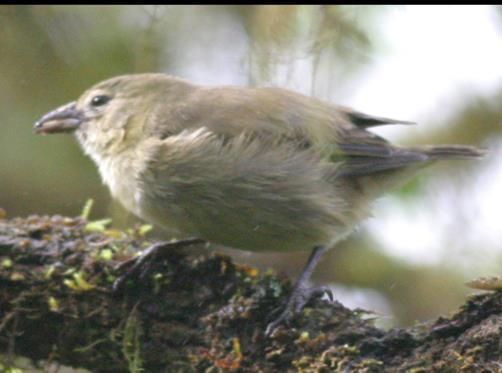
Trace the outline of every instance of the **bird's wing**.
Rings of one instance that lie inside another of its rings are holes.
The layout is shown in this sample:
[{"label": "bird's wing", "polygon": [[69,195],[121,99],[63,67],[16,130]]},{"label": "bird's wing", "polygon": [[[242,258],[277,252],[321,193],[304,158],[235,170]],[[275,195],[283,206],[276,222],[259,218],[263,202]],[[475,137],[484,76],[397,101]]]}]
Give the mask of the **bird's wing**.
[{"label": "bird's wing", "polygon": [[368,128],[376,126],[387,125],[412,125],[416,124],[415,122],[405,121],[392,119],[383,117],[379,117],[366,114],[352,109],[347,107],[338,106],[338,110],[342,113],[348,118],[351,123],[360,128]]},{"label": "bird's wing", "polygon": [[198,88],[174,111],[175,115],[169,121],[169,129],[175,133],[185,130],[196,130],[204,128],[221,137],[227,142],[245,133],[250,139],[257,138],[274,143],[288,143],[299,149],[315,149],[325,158],[341,164],[340,172],[345,175],[357,175],[394,169],[425,160],[426,156],[417,152],[397,148],[384,139],[366,130],[369,127],[387,124],[411,124],[407,122],[372,116],[289,91],[276,88],[260,88],[256,89],[233,87],[223,88]]},{"label": "bird's wing", "polygon": [[427,155],[417,150],[401,148],[394,146],[382,137],[360,128],[341,131],[338,145],[329,158],[333,161],[341,161],[342,165],[339,168],[339,175],[350,176],[356,176],[369,174],[378,172],[396,170],[413,164],[425,162],[429,159]]}]

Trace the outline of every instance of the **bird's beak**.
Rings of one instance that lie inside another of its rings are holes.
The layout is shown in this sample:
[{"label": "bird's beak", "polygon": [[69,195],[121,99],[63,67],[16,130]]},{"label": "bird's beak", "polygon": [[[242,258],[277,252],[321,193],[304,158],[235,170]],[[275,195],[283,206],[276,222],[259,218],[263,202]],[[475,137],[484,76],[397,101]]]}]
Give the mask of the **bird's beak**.
[{"label": "bird's beak", "polygon": [[85,119],[85,117],[81,111],[77,110],[76,106],[76,102],[71,102],[48,113],[39,119],[34,125],[35,133],[40,134],[40,133],[45,134],[67,132],[71,132],[77,129]]}]

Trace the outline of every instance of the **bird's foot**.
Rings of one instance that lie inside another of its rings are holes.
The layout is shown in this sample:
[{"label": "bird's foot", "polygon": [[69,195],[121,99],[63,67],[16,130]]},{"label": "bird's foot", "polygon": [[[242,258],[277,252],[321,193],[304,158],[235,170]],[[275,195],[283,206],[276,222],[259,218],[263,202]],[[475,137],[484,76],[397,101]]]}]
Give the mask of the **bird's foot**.
[{"label": "bird's foot", "polygon": [[333,302],[334,297],[330,288],[326,286],[310,287],[295,286],[295,287],[285,303],[284,307],[281,314],[275,320],[268,324],[265,333],[266,336],[270,336],[277,328],[281,324],[289,320],[294,314],[299,313],[312,298],[321,297],[327,295],[330,301]]},{"label": "bird's foot", "polygon": [[201,239],[195,238],[191,238],[183,240],[157,243],[152,245],[143,251],[139,256],[131,258],[117,265],[114,269],[117,271],[121,271],[127,268],[127,270],[120,276],[116,279],[112,287],[113,292],[118,292],[122,290],[127,280],[139,278],[141,281],[145,278],[153,263],[158,259],[171,253],[175,250],[188,246],[205,242]]}]

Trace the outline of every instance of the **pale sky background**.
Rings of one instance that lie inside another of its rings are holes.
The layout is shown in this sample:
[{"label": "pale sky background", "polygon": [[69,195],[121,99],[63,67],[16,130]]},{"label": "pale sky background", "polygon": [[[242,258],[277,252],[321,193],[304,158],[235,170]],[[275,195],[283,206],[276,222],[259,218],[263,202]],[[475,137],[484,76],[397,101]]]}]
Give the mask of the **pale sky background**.
[{"label": "pale sky background", "polygon": [[387,52],[378,54],[374,65],[367,73],[359,77],[361,80],[358,91],[349,99],[351,104],[369,112],[387,112],[398,118],[414,118],[425,131],[428,122],[436,124],[435,109],[441,106],[441,112],[446,114],[448,107],[452,112],[462,103],[451,100],[458,98],[458,90],[473,93],[490,94],[500,87],[502,76],[502,43],[500,19],[495,17],[493,6],[432,6],[415,6],[389,7],[379,23],[382,36],[386,42]]},{"label": "pale sky background", "polygon": [[[381,23],[384,36],[388,44],[389,52],[379,60],[365,76],[357,93],[347,100],[350,105],[369,112],[391,113],[394,117],[415,120],[420,124],[412,129],[397,126],[377,129],[377,133],[396,139],[411,131],[428,131],[428,125],[441,125],[441,118],[437,118],[438,106],[443,115],[451,114],[462,105],[462,91],[470,94],[491,95],[502,84],[502,38],[499,21],[490,6],[409,6],[390,9]],[[405,260],[417,263],[434,264],[443,259],[451,231],[445,228],[452,217],[447,214],[454,204],[460,202],[464,204],[463,208],[475,211],[462,234],[464,241],[473,241],[480,250],[463,257],[451,257],[452,264],[465,264],[466,259],[474,269],[476,261],[484,266],[490,264],[493,255],[501,252],[502,232],[501,216],[502,206],[502,155],[500,143],[487,145],[496,152],[485,161],[486,166],[479,174],[470,176],[463,185],[458,186],[458,197],[447,193],[437,193],[437,185],[431,185],[428,189],[429,196],[422,201],[414,200],[410,206],[389,197],[376,205],[374,215],[379,217],[369,221],[367,225],[376,238],[382,242],[382,247]],[[494,274],[500,271],[500,262],[493,265]],[[468,198],[456,198],[463,195]]]}]

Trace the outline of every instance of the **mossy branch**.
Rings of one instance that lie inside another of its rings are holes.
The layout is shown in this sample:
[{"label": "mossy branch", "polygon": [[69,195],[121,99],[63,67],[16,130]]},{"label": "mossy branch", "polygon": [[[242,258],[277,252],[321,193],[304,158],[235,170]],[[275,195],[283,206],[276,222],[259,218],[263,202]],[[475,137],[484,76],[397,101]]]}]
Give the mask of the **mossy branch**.
[{"label": "mossy branch", "polygon": [[375,327],[364,311],[351,311],[340,304],[316,299],[300,314],[268,338],[263,335],[270,316],[291,289],[291,284],[268,273],[260,274],[254,269],[233,263],[228,257],[215,254],[195,257],[174,251],[165,261],[160,261],[143,281],[130,282],[123,294],[112,294],[111,285],[117,274],[113,267],[148,244],[143,236],[144,229],[131,230],[127,233],[106,229],[106,224],[89,224],[84,218],[46,217],[33,216],[25,219],[0,220],[0,351],[5,361],[10,356],[23,356],[38,362],[43,360],[69,366],[86,368],[94,372],[231,371],[253,372],[258,371],[362,371],[366,372],[395,371],[500,371],[502,358],[502,291],[496,291],[473,296],[450,318],[443,318],[411,328],[384,331]]}]

